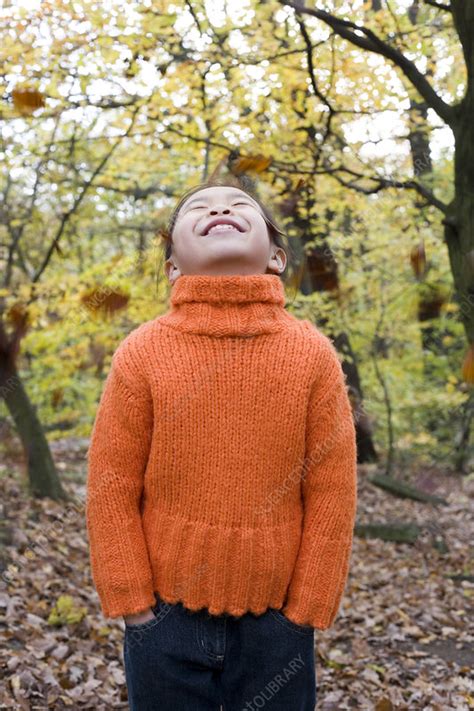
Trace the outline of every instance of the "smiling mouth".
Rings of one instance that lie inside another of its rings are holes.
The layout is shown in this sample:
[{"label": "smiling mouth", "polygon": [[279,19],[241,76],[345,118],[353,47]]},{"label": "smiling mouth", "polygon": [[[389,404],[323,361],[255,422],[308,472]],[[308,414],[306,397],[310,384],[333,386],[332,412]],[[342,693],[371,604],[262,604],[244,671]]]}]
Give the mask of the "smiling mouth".
[{"label": "smiling mouth", "polygon": [[241,230],[235,226],[223,223],[224,224],[213,225],[208,231],[204,233],[206,235],[218,233],[223,233],[233,231],[240,233],[244,232],[244,230]]}]

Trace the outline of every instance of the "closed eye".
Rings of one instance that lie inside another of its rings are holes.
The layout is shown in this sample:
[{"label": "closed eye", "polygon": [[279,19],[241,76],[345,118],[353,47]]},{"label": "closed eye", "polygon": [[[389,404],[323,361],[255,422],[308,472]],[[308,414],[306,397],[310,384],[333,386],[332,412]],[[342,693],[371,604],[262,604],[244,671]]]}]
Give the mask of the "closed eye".
[{"label": "closed eye", "polygon": [[[237,202],[239,203],[234,203],[234,205],[241,205],[252,206],[252,207],[254,206],[250,204],[245,202]],[[201,209],[205,207],[206,206],[200,205],[190,208],[191,210],[196,209]]]}]

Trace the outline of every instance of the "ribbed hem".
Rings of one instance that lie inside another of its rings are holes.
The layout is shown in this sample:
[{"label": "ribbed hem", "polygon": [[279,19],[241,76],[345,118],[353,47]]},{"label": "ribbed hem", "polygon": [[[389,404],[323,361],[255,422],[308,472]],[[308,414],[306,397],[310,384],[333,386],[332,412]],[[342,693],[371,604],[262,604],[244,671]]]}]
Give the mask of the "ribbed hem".
[{"label": "ribbed hem", "polygon": [[238,617],[249,611],[257,615],[262,614],[269,607],[281,607],[285,599],[300,544],[301,524],[294,520],[281,524],[264,528],[220,527],[151,511],[143,517],[153,576],[153,587],[165,601],[172,603],[181,602],[186,608],[196,611],[206,607],[211,614],[218,615],[226,613]]}]

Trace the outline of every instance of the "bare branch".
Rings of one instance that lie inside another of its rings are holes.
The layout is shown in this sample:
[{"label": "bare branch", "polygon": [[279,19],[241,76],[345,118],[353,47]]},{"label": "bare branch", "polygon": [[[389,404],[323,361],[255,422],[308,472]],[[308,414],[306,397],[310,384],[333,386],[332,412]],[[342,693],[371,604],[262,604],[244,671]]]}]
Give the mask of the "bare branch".
[{"label": "bare branch", "polygon": [[36,283],[41,276],[49,262],[55,249],[57,248],[65,227],[70,218],[76,211],[89,189],[93,184],[96,177],[100,174],[102,170],[124,138],[128,137],[134,124],[140,107],[136,107],[132,115],[132,119],[129,126],[123,135],[119,137],[99,163],[90,178],[84,185],[81,191],[75,200],[70,210],[63,214],[57,231],[49,247],[41,265],[36,272],[32,279],[32,283]]},{"label": "bare branch", "polygon": [[456,114],[455,108],[443,100],[434,89],[423,73],[418,70],[415,64],[397,49],[384,41],[370,29],[352,22],[338,18],[326,11],[313,8],[309,8],[304,5],[304,0],[279,0],[281,5],[286,5],[294,9],[297,14],[305,13],[320,19],[333,29],[336,34],[361,48],[385,57],[391,61],[402,70],[405,75],[431,108],[450,126],[454,126]]},{"label": "bare branch", "polygon": [[[374,194],[386,188],[391,187],[416,190],[419,194],[423,196],[427,202],[437,208],[446,216],[449,214],[449,208],[447,204],[440,200],[427,188],[415,180],[400,181],[379,176],[367,175],[360,174],[353,170],[343,166],[336,168],[333,167],[327,170],[339,183],[356,191],[367,195]],[[376,184],[372,187],[364,187],[356,182],[360,180],[365,180]],[[355,178],[352,180],[343,180],[338,173],[347,173]]]},{"label": "bare branch", "polygon": [[328,98],[321,92],[318,86],[314,70],[313,51],[310,37],[303,22],[297,18],[304,41],[306,45],[306,52],[308,67],[308,71],[314,95],[318,97],[321,101],[328,108],[325,135],[323,141],[324,142],[326,138],[330,133],[331,128],[330,124],[334,115],[334,109]]}]

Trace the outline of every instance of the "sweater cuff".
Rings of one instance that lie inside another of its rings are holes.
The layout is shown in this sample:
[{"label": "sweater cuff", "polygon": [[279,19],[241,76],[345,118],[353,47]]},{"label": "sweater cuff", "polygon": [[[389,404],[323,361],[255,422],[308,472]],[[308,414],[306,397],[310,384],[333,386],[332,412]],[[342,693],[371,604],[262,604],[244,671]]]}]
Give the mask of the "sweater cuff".
[{"label": "sweater cuff", "polygon": [[114,618],[136,614],[142,612],[149,607],[153,607],[156,603],[156,597],[151,587],[136,592],[132,597],[129,592],[115,593],[109,589],[106,594],[101,594],[98,590],[101,603],[102,612],[105,618]]},{"label": "sweater cuff", "polygon": [[293,605],[289,603],[283,607],[281,611],[289,620],[297,624],[310,626],[320,630],[326,630],[332,625],[334,618],[330,609],[323,607],[304,612],[299,605]]},{"label": "sweater cuff", "polygon": [[321,630],[328,629],[333,623],[337,615],[347,580],[352,546],[352,534],[347,540],[336,540],[323,537],[314,537],[310,543],[306,540],[296,564],[282,613],[298,624],[311,626]]}]

